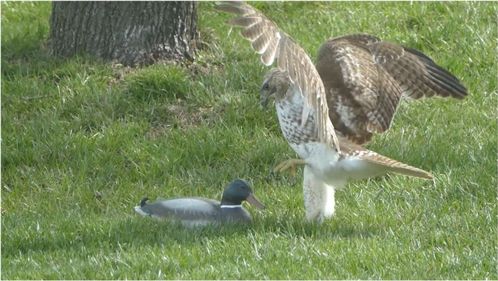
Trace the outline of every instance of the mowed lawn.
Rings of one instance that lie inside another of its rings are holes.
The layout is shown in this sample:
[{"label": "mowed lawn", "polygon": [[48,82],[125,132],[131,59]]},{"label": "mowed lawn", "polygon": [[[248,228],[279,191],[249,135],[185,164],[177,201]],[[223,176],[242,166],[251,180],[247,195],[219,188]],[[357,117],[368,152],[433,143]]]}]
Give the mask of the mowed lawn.
[{"label": "mowed lawn", "polygon": [[[351,183],[337,194],[336,216],[322,225],[305,223],[302,193],[302,169],[295,175],[270,173],[276,163],[296,156],[281,135],[274,109],[263,111],[259,105],[258,93],[266,69],[236,30],[224,25],[229,16],[215,11],[213,3],[200,3],[199,24],[203,42],[195,63],[172,65],[161,64],[135,69],[129,69],[83,56],[62,60],[50,57],[47,50],[51,4],[47,2],[1,2],[2,81],[2,108],[1,279],[397,279],[497,279],[497,121],[496,4],[471,2],[451,3],[354,3],[342,2],[254,3],[307,50],[313,59],[320,44],[329,37],[360,32],[365,32],[421,50],[461,79],[469,90],[469,96],[463,101],[436,98],[402,103],[390,131],[377,137],[368,145],[371,150],[433,172],[434,182],[394,175]],[[198,196],[219,198],[223,187],[233,178],[244,178],[251,182],[256,194],[268,207],[262,211],[248,207],[254,218],[253,225],[212,227],[201,230],[186,230],[175,225],[138,217],[132,210],[143,196],[156,197]]]}]

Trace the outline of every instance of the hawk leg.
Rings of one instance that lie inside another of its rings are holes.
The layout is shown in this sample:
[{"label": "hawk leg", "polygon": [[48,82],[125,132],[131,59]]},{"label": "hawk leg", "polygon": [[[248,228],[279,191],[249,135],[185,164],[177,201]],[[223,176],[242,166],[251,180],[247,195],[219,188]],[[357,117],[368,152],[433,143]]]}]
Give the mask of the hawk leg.
[{"label": "hawk leg", "polygon": [[306,164],[305,160],[299,159],[287,159],[289,160],[285,160],[279,163],[273,170],[275,172],[281,173],[289,169],[291,169],[291,173],[294,177],[296,173],[296,166],[300,165],[304,165]]}]

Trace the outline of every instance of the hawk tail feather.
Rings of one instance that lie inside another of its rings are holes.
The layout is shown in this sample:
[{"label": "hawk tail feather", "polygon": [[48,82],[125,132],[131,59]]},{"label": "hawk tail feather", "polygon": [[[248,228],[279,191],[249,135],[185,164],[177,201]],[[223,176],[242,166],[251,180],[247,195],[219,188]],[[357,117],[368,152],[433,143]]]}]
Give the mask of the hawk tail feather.
[{"label": "hawk tail feather", "polygon": [[410,176],[427,179],[433,179],[433,175],[430,173],[424,170],[404,164],[400,163],[398,163],[402,165],[391,166],[389,171],[399,174]]},{"label": "hawk tail feather", "polygon": [[429,172],[400,162],[382,155],[376,153],[370,150],[366,157],[361,157],[365,160],[371,163],[378,165],[383,166],[390,172],[410,176],[427,179],[433,179],[433,175]]}]

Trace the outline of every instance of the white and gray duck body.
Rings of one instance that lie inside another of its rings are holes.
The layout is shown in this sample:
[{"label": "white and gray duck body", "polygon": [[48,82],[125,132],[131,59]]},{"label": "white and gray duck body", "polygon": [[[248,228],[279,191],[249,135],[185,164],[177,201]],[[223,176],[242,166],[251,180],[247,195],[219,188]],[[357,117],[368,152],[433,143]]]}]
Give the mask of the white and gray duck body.
[{"label": "white and gray duck body", "polygon": [[193,197],[169,199],[162,199],[148,204],[148,198],[142,199],[139,206],[135,206],[135,211],[140,215],[181,222],[185,226],[190,227],[203,226],[211,224],[236,223],[248,223],[252,221],[250,213],[242,206],[242,202],[245,201],[258,208],[262,209],[265,206],[255,197],[251,188],[247,182],[240,179],[238,179],[231,182],[225,189],[223,193],[221,202],[216,200],[204,198]]}]

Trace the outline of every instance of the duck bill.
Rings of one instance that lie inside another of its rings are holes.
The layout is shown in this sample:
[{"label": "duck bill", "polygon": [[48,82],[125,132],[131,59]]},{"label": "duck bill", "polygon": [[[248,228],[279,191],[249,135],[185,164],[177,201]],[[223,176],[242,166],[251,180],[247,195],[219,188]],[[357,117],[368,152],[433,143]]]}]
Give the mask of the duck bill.
[{"label": "duck bill", "polygon": [[250,194],[245,200],[253,206],[259,209],[263,209],[266,207],[252,194]]}]

